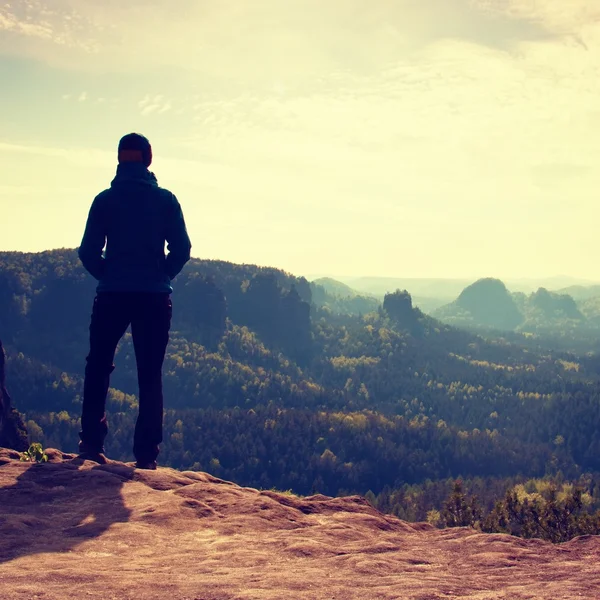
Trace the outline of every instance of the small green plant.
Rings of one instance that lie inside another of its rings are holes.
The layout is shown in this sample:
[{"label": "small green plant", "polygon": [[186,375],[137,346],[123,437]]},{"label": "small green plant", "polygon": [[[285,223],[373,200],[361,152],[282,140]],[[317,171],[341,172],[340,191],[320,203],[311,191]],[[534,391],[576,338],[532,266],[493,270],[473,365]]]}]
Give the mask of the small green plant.
[{"label": "small green plant", "polygon": [[26,462],[44,463],[48,461],[48,456],[44,451],[40,443],[32,443],[29,447],[25,452],[21,453],[20,460]]},{"label": "small green plant", "polygon": [[441,527],[443,522],[441,512],[435,509],[433,509],[427,512],[426,520],[429,524],[435,527]]}]

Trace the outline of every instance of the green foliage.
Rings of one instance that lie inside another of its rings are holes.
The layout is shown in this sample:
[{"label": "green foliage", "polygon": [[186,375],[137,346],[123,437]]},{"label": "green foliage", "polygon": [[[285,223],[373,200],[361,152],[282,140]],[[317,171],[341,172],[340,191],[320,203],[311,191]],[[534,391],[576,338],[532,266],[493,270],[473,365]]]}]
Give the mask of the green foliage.
[{"label": "green foliage", "polygon": [[431,509],[427,514],[426,521],[431,525],[435,527],[440,527],[442,524],[442,517],[441,512],[435,509]]},{"label": "green foliage", "polygon": [[493,510],[487,516],[482,526],[482,530],[488,532],[501,532],[528,538],[540,538],[556,543],[566,542],[580,535],[598,535],[600,531],[600,510],[592,515],[583,501],[583,490],[576,487],[559,499],[556,487],[550,486],[544,495],[520,496],[516,490],[509,491],[503,500],[497,503]]},{"label": "green foliage", "polygon": [[[561,494],[556,485],[551,482],[535,493],[526,493],[526,486],[517,486],[507,491],[503,499],[495,502],[493,509],[486,512],[475,496],[468,496],[463,490],[462,483],[457,480],[449,497],[444,503],[441,521],[445,527],[473,527],[487,533],[504,533],[525,538],[537,538],[557,543],[565,542],[582,535],[600,535],[600,510],[591,511],[592,497],[579,486],[564,486]],[[435,517],[435,509],[430,513]]]},{"label": "green foliage", "polygon": [[28,462],[43,463],[48,461],[48,457],[40,443],[34,443],[29,446],[28,450],[21,453],[20,460],[24,462]]},{"label": "green foliage", "polygon": [[441,522],[447,527],[457,527],[474,526],[480,522],[482,512],[475,497],[468,498],[463,490],[462,482],[458,479],[454,485],[453,491],[444,504],[443,510],[441,514]]},{"label": "green foliage", "polygon": [[[425,520],[432,509],[451,522],[461,523],[480,519],[468,495],[464,507],[458,493],[444,514],[444,504],[456,478],[462,478],[465,493],[482,498],[482,518],[494,508],[492,498],[503,497],[516,474],[531,478],[562,472],[568,479],[600,471],[600,368],[595,354],[551,350],[542,337],[515,333],[484,337],[454,329],[420,313],[406,292],[387,294],[383,307],[361,314],[338,314],[330,307],[319,307],[318,288],[279,270],[195,259],[175,283],[173,328],[164,367],[165,437],[160,460],[171,467],[206,470],[244,485],[292,490],[296,493],[371,493],[376,507],[409,520]],[[63,250],[35,255],[0,253],[0,316],[9,352],[7,375],[14,398],[26,417],[31,436],[46,446],[76,449],[93,282],[84,275],[73,251]],[[137,405],[137,377],[131,336],[127,334],[118,350],[107,406],[110,429],[107,450],[114,459],[129,460]]]}]

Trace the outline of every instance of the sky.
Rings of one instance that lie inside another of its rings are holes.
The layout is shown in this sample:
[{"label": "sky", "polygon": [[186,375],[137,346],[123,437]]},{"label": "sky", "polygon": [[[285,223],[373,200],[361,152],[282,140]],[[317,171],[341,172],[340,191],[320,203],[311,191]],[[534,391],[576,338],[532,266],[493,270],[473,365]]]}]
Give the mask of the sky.
[{"label": "sky", "polygon": [[408,277],[546,277],[560,274],[600,281],[598,248],[600,169],[600,3],[584,0],[173,0],[13,0],[0,2],[0,250],[34,251],[79,245],[91,201],[114,177],[118,139],[134,130],[149,136],[154,151],[153,173],[180,199],[193,245],[192,256],[279,267],[298,275],[362,275]]}]

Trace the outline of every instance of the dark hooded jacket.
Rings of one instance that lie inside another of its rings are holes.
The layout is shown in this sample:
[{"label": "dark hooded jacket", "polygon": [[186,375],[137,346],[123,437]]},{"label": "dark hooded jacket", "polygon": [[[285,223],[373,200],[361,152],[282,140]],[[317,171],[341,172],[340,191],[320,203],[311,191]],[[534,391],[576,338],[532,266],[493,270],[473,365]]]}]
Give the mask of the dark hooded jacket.
[{"label": "dark hooded jacket", "polygon": [[[125,163],[118,166],[116,176],[108,189],[100,193],[94,200],[90,210],[84,235],[79,250],[79,256],[86,270],[99,281],[97,292],[128,291],[170,293],[172,289],[170,283],[190,258],[191,245],[180,204],[174,194],[167,190],[159,187],[155,176],[141,163]],[[166,241],[168,254],[164,255]]]}]

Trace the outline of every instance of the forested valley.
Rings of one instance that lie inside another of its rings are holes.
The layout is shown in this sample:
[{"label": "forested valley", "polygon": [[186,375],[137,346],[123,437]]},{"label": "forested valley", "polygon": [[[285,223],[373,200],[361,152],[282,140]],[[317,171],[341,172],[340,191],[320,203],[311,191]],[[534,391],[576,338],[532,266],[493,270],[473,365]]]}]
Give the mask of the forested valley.
[{"label": "forested valley", "polygon": [[[555,485],[558,495],[569,492],[572,482],[582,487],[585,507],[600,508],[600,359],[593,345],[555,344],[536,335],[470,333],[439,322],[414,307],[406,291],[387,293],[381,306],[355,299],[350,307],[318,285],[276,269],[193,259],[174,283],[172,333],[164,368],[165,438],[160,458],[161,465],[206,471],[242,485],[331,495],[361,493],[381,509],[410,520],[434,519],[459,477],[467,494],[475,494],[489,512],[497,499],[516,488],[523,497]],[[0,252],[0,336],[8,352],[7,385],[17,408],[23,413],[31,441],[73,452],[77,446],[83,375],[95,281],[84,273],[74,250],[58,250],[35,254]],[[117,353],[108,404],[110,433],[106,444],[109,457],[131,461],[131,441],[137,406],[137,378],[131,337],[127,333]],[[361,314],[362,305],[374,310]]]}]

